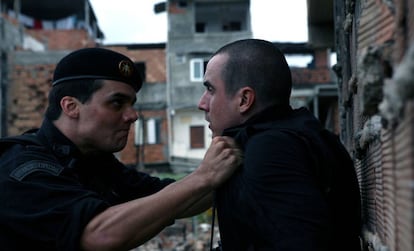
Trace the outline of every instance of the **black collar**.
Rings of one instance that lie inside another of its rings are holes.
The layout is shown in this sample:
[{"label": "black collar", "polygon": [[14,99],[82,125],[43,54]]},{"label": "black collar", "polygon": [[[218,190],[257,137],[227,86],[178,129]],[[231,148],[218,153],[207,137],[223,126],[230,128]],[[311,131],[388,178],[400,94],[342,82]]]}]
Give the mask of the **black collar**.
[{"label": "black collar", "polygon": [[244,123],[224,130],[223,135],[228,135],[228,132],[231,131],[237,130],[241,128],[247,127],[251,125],[270,122],[275,120],[282,119],[288,116],[293,113],[293,110],[290,105],[273,105],[264,109],[258,113],[254,115],[245,122]]},{"label": "black collar", "polygon": [[62,157],[67,156],[81,156],[81,153],[74,143],[63,134],[49,119],[45,118],[43,122],[41,127],[37,133],[41,141],[47,146],[48,146],[51,151],[58,156]]}]

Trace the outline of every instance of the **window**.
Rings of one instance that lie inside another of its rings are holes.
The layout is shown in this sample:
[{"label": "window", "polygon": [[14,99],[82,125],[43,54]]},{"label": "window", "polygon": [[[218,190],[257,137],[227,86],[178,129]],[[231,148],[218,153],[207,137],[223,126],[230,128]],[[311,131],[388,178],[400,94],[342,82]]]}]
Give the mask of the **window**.
[{"label": "window", "polygon": [[232,22],[224,23],[222,26],[222,30],[225,31],[241,31],[241,22],[237,21],[230,21]]},{"label": "window", "polygon": [[134,141],[135,145],[143,145],[143,139],[144,135],[143,126],[143,120],[141,119],[139,119],[135,121],[135,136]]},{"label": "window", "polygon": [[203,67],[203,63],[202,59],[191,59],[190,64],[190,80],[193,82],[203,81],[203,72],[204,71]]},{"label": "window", "polygon": [[159,135],[159,123],[154,119],[150,119],[146,121],[146,137],[146,143],[150,144],[154,144],[158,143]]},{"label": "window", "polygon": [[186,8],[187,6],[187,1],[183,0],[182,0],[178,2],[178,6],[182,8]]},{"label": "window", "polygon": [[204,148],[205,146],[204,137],[205,139],[204,132],[204,126],[190,126],[190,147],[193,149]]},{"label": "window", "polygon": [[204,59],[197,58],[195,59],[191,59],[190,62],[190,81],[193,82],[202,82],[203,80],[204,72],[207,61],[202,60]]},{"label": "window", "polygon": [[248,23],[250,22],[249,11],[250,10],[249,1],[203,1],[194,1],[195,25],[195,32],[200,34],[205,33],[213,33],[232,32],[249,31]]},{"label": "window", "polygon": [[136,145],[149,144],[159,144],[160,142],[161,126],[161,119],[150,118],[145,120],[139,119],[135,122],[135,143]]},{"label": "window", "polygon": [[205,32],[206,24],[205,22],[197,22],[195,28],[196,33],[203,33]]}]

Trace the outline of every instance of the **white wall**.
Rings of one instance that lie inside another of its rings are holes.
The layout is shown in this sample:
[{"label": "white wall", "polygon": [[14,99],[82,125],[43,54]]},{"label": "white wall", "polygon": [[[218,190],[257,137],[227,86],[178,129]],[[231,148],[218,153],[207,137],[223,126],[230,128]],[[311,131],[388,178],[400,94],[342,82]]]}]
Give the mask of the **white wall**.
[{"label": "white wall", "polygon": [[[194,110],[195,111],[176,111],[172,119],[172,143],[171,156],[176,157],[185,158],[189,158],[193,159],[195,158],[202,159],[211,141],[211,132],[208,127],[208,123],[205,121],[203,112]],[[201,149],[190,149],[190,126],[201,126],[202,124],[205,128],[205,148]]]}]

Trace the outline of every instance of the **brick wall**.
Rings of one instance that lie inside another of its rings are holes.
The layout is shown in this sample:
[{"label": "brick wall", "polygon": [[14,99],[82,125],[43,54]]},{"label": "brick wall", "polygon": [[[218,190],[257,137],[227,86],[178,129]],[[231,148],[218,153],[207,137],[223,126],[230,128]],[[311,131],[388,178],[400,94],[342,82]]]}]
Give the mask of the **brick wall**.
[{"label": "brick wall", "polygon": [[319,68],[315,69],[309,68],[292,68],[291,70],[292,76],[292,80],[294,84],[316,84],[331,83],[332,79],[331,74],[330,76],[331,72],[328,68],[324,67],[326,68]]},{"label": "brick wall", "polygon": [[128,48],[128,46],[105,46],[105,48],[114,50],[126,55],[131,58],[134,62],[145,62],[146,68],[146,84],[157,83],[166,83],[166,57],[165,46],[161,46],[158,48],[147,48],[143,47],[143,48],[138,47],[134,48]]},{"label": "brick wall", "polygon": [[414,193],[412,186],[414,179],[414,125],[413,64],[414,48],[413,41],[414,27],[414,1],[404,0],[389,1],[373,0],[344,2],[335,0],[338,62],[340,91],[342,137],[354,158],[361,188],[364,229],[363,227],[364,250],[401,250],[414,250]]},{"label": "brick wall", "polygon": [[8,109],[7,111],[8,135],[14,135],[19,134],[31,128],[39,127],[43,118],[43,114],[47,104],[47,97],[50,86],[52,73],[54,68],[54,64],[38,64],[34,65],[13,65],[10,78],[10,85],[8,85],[8,98],[7,103]]},{"label": "brick wall", "polygon": [[40,126],[47,103],[47,98],[50,87],[55,65],[68,51],[86,47],[95,46],[95,42],[91,39],[85,30],[30,30],[25,30],[26,34],[32,36],[46,45],[47,51],[39,52],[23,51],[19,49],[10,52],[8,58],[9,68],[7,91],[7,135],[14,135],[19,134],[29,129]]},{"label": "brick wall", "polygon": [[89,47],[93,47],[97,45],[95,41],[90,37],[86,30],[81,29],[65,30],[39,30],[27,29],[27,34],[33,37],[40,42],[46,46],[47,50],[74,50],[80,48]]},{"label": "brick wall", "polygon": [[292,78],[293,84],[307,85],[308,84],[322,84],[327,83],[331,84],[333,80],[332,74],[332,70],[330,68],[330,55],[328,54],[328,50],[324,49],[315,49],[313,57],[313,61],[310,66],[311,67],[306,68],[298,67],[291,67]]}]

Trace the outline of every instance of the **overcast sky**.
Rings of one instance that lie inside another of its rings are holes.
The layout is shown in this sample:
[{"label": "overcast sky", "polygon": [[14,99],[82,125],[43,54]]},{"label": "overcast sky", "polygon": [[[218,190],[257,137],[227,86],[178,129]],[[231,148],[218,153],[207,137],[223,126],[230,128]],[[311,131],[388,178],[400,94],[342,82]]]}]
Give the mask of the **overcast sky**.
[{"label": "overcast sky", "polygon": [[[167,36],[167,22],[166,13],[155,14],[153,10],[154,4],[164,0],[90,0],[98,20],[98,23],[105,35],[104,44],[129,43],[151,43],[166,42]],[[259,38],[269,40],[275,42],[307,42],[307,19],[306,0],[251,0],[251,18],[253,34],[254,38]]]}]

